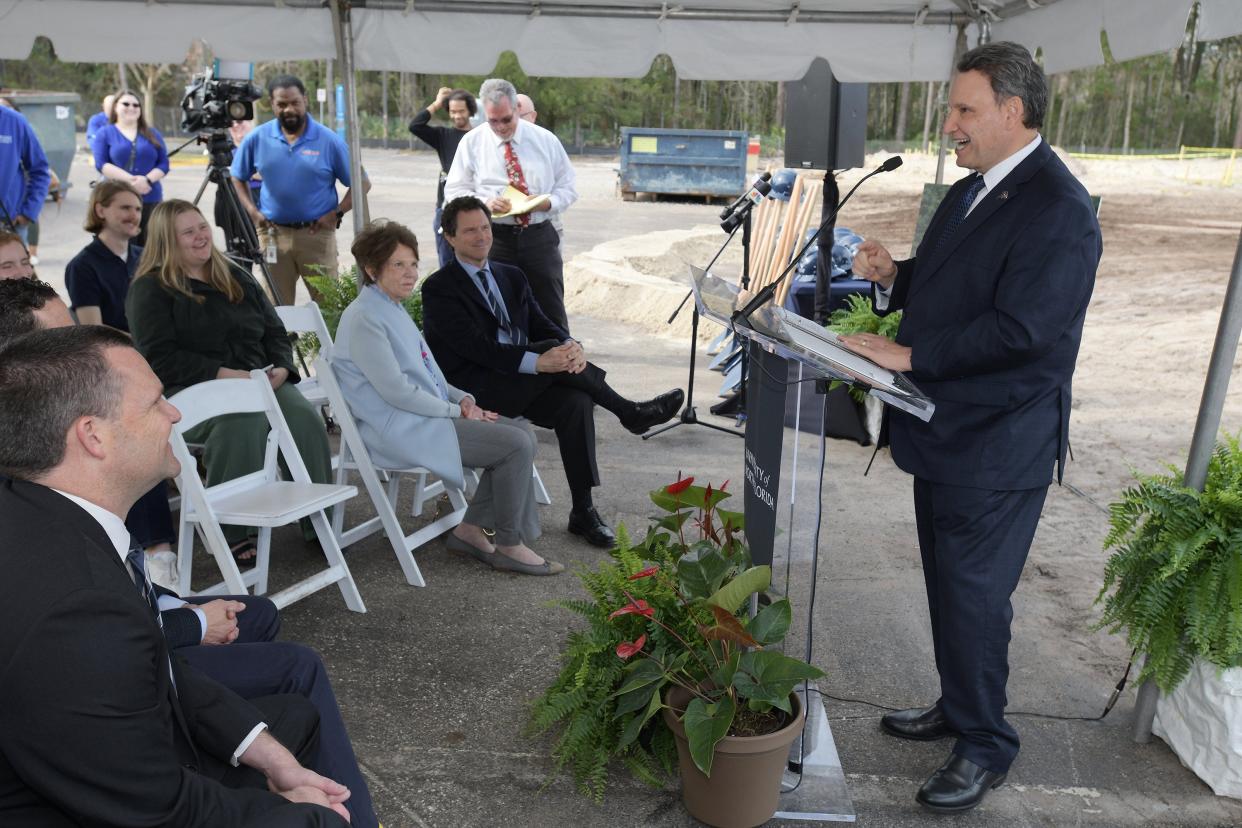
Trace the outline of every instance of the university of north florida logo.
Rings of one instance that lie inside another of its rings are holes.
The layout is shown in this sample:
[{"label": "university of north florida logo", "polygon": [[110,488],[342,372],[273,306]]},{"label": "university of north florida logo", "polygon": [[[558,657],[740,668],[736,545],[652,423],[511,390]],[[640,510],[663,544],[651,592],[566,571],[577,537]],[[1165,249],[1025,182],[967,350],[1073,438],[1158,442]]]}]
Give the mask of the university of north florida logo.
[{"label": "university of north florida logo", "polygon": [[301,154],[305,156],[309,156],[316,157],[320,155],[320,151],[318,150],[306,148],[306,149],[301,150]]}]

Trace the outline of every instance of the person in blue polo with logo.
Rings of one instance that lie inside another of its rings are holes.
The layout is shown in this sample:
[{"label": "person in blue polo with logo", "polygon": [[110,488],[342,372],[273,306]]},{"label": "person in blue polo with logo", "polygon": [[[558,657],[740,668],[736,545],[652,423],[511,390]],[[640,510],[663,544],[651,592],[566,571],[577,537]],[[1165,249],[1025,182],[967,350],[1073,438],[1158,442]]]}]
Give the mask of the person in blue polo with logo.
[{"label": "person in blue polo with logo", "polygon": [[32,127],[22,115],[12,109],[0,105],[0,230],[9,230],[16,234],[24,246],[31,223],[37,221],[48,192],[51,177],[47,158]]},{"label": "person in blue polo with logo", "polygon": [[[335,233],[345,214],[353,207],[348,150],[344,140],[309,116],[305,88],[300,78],[282,74],[268,83],[269,102],[275,118],[255,128],[241,143],[230,170],[234,188],[259,232],[273,282],[280,295],[273,298],[273,304],[294,304],[298,278],[312,273],[316,266],[335,276],[339,261]],[[257,171],[263,180],[258,206],[252,200],[248,183]],[[348,189],[338,201],[337,181]],[[371,187],[364,174],[365,191]]]}]

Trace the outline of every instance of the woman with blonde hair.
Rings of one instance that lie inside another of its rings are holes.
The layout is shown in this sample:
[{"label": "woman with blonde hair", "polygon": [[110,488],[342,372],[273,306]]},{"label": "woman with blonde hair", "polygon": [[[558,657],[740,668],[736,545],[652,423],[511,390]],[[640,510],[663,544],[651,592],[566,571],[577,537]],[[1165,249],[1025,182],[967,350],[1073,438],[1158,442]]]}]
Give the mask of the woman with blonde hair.
[{"label": "woman with blonde hair", "polygon": [[[246,378],[253,369],[264,369],[313,482],[331,481],[330,451],[322,417],[291,384],[299,381],[289,337],[268,299],[251,275],[228,260],[214,245],[211,226],[194,205],[178,198],[159,204],[151,215],[148,240],[125,304],[133,341],[164,385],[168,396],[190,385],[218,378]],[[255,471],[262,468],[268,428],[264,414],[232,414],[212,418],[186,433],[187,440],[205,445],[204,459],[208,486]],[[255,547],[243,527],[224,527],[237,560],[252,563]],[[315,537],[307,522],[303,528],[308,540]]]},{"label": "woman with blonde hair", "polygon": [[97,170],[107,179],[127,182],[137,190],[142,199],[141,233],[137,239],[138,246],[145,246],[145,234],[151,212],[163,198],[161,179],[169,173],[170,165],[164,139],[158,130],[148,124],[143,112],[141,100],[135,92],[122,90],[116,93],[109,124],[96,134],[91,146]]}]

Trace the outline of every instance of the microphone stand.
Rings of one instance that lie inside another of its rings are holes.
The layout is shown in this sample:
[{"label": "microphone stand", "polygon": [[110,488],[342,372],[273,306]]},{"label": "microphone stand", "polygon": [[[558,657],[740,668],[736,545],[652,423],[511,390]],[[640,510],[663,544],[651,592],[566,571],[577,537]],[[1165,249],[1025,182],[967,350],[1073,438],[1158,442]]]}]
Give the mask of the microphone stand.
[{"label": "microphone stand", "polygon": [[[678,418],[656,429],[650,430],[641,436],[644,441],[684,424],[701,426],[739,437],[745,437],[744,433],[725,427],[699,420],[693,402],[697,348],[697,337],[700,314],[696,303],[692,308],[689,368],[685,405]],[[749,235],[749,212],[742,223],[734,225],[725,241],[713,257],[704,270],[709,271],[725,250],[741,227],[747,227],[744,237]],[[694,294],[691,290],[668,319],[668,325],[673,322],[688,299]],[[744,263],[744,280],[749,263]]]}]

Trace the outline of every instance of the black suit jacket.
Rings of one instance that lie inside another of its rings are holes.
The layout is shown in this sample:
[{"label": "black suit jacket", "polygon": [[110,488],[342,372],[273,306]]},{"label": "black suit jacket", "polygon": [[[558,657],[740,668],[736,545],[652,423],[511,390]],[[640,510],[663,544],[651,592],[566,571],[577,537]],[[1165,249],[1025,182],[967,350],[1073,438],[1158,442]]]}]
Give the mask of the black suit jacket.
[{"label": "black suit jacket", "polygon": [[1048,485],[1055,464],[1059,478],[1068,443],[1072,375],[1102,247],[1098,222],[1086,191],[1042,140],[1038,147],[980,201],[950,239],[937,249],[937,240],[954,204],[968,185],[965,178],[948,191],[913,258],[899,263],[888,310],[904,309],[896,340],[912,348],[912,379],[936,402],[936,412],[929,423],[894,410],[890,413],[889,432],[893,457],[899,467],[930,482],[1000,490],[1017,490]]},{"label": "black suit jacket", "polygon": [[520,363],[528,351],[542,353],[570,338],[569,334],[545,315],[534,298],[526,278],[520,268],[490,260],[489,266],[504,300],[512,324],[525,333],[529,341],[524,345],[501,344],[498,340],[499,323],[476,285],[459,263],[455,261],[429,276],[422,286],[424,334],[442,370],[451,383],[483,399],[505,399],[524,398],[531,392],[530,375],[519,374]]},{"label": "black suit jacket", "polygon": [[176,690],[172,686],[166,641],[103,528],[79,506],[44,486],[6,479],[0,486],[0,564],[5,574],[0,581],[0,824],[7,826],[46,825],[141,826],[234,826],[287,802],[266,790],[232,790],[196,772],[204,753],[224,762],[261,719],[258,711],[229,690],[175,662]]}]

